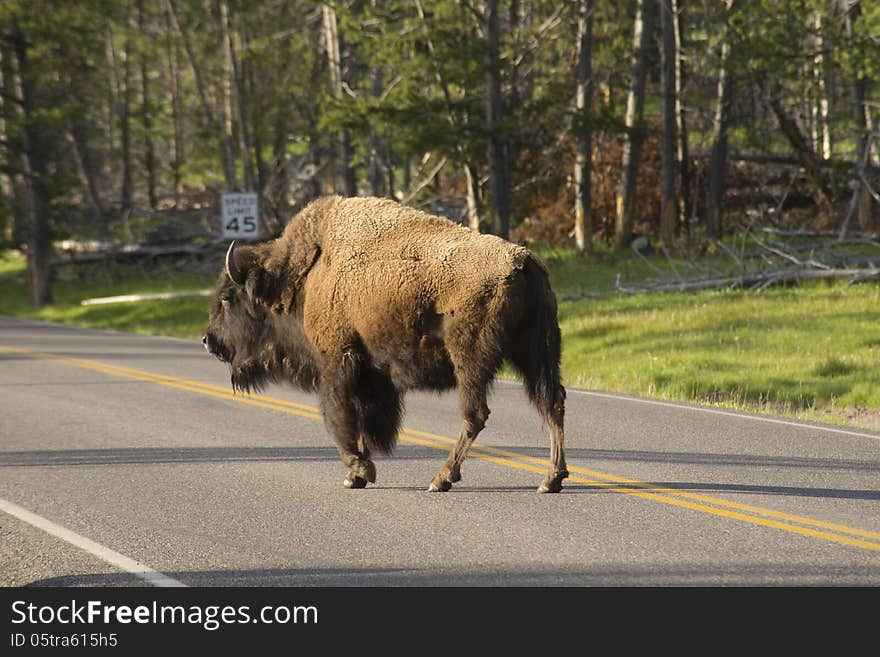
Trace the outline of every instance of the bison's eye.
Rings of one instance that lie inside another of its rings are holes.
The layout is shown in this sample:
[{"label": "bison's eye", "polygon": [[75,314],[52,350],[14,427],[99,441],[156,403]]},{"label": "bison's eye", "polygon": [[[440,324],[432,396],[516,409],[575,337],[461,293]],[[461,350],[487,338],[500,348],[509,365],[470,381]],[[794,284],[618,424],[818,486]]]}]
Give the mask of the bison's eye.
[{"label": "bison's eye", "polygon": [[235,297],[229,294],[225,294],[220,296],[220,301],[224,304],[228,304],[234,301]]}]

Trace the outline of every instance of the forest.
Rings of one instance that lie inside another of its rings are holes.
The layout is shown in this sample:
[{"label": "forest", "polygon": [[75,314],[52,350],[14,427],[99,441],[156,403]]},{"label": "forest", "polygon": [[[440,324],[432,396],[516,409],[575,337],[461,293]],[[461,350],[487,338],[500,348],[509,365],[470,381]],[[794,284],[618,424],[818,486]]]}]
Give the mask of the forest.
[{"label": "forest", "polygon": [[[6,0],[0,3],[0,247],[26,254],[28,297],[35,308],[52,303],[53,268],[64,257],[90,251],[108,255],[130,246],[193,250],[218,243],[220,194],[253,191],[259,196],[261,238],[275,237],[298,210],[320,194],[387,196],[514,241],[570,250],[587,260],[618,252],[697,259],[725,252],[760,287],[796,273],[799,278],[878,277],[880,213],[880,3],[840,0],[344,0],[333,2],[293,0]],[[828,245],[847,242],[863,249],[840,254]],[[678,288],[706,283],[678,278]]]}]

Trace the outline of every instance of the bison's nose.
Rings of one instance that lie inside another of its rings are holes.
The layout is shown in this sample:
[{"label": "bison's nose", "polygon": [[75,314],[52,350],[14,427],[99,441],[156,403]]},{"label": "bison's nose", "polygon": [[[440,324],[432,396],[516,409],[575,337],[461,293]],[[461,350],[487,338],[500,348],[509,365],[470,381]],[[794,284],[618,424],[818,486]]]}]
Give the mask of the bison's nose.
[{"label": "bison's nose", "polygon": [[203,334],[202,342],[206,350],[209,350],[208,343],[208,338],[206,333],[204,336]]}]

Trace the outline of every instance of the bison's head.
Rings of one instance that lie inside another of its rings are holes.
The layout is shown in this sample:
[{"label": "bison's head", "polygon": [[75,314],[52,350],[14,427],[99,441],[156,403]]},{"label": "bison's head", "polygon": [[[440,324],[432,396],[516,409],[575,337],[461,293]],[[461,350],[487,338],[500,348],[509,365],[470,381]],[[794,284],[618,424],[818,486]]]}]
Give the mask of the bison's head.
[{"label": "bison's head", "polygon": [[[217,293],[210,311],[209,325],[202,341],[208,352],[229,365],[233,389],[247,391],[260,389],[264,384],[283,380],[309,390],[317,388],[319,376],[310,343],[305,334],[299,309],[302,281],[309,268],[300,266],[291,271],[290,263],[299,264],[298,260],[289,258],[290,248],[281,259],[271,260],[272,250],[268,245],[238,246],[233,242],[227,251],[225,266],[219,277]],[[310,266],[318,256],[314,253],[303,259]]]},{"label": "bison's head", "polygon": [[258,289],[261,284],[257,248],[247,246],[236,247],[234,241],[227,251],[225,267],[218,280],[218,290],[210,311],[209,325],[203,339],[203,344],[209,353],[231,366],[233,388],[244,389],[257,388],[268,373],[271,364],[266,362],[266,352],[273,349],[272,323],[270,317],[272,311],[258,293]]}]

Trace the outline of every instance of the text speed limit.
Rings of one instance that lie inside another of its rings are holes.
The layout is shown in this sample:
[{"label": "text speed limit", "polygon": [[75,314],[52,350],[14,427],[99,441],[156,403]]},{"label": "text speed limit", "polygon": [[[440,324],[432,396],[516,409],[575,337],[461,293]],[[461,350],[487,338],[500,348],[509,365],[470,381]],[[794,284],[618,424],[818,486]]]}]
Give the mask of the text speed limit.
[{"label": "text speed limit", "polygon": [[222,233],[224,238],[256,238],[259,233],[259,216],[258,195],[254,193],[224,193],[221,197],[221,215]]}]

